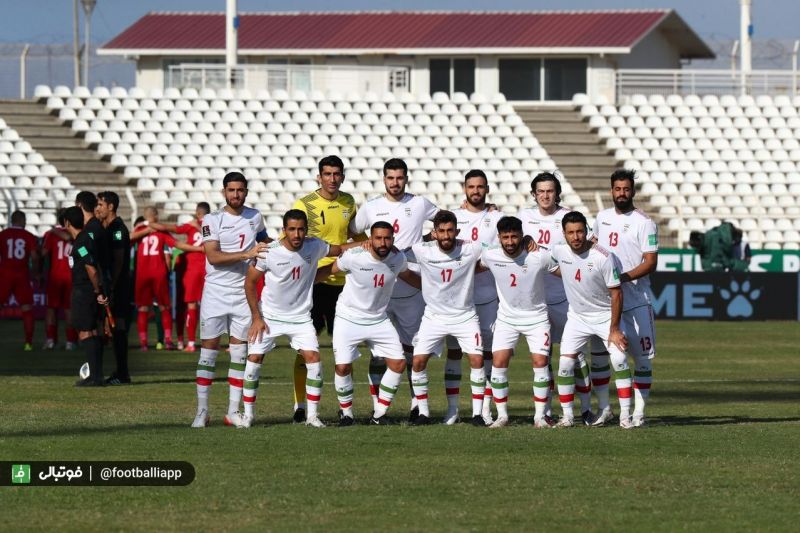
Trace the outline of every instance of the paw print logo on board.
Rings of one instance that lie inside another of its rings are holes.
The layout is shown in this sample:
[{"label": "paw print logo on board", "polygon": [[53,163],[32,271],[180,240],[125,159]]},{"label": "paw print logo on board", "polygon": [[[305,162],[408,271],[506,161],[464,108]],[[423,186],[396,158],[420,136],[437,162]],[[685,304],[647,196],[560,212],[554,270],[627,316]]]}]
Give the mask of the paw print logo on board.
[{"label": "paw print logo on board", "polygon": [[753,302],[761,297],[761,289],[751,289],[750,281],[747,280],[740,284],[735,280],[731,280],[729,289],[720,289],[720,294],[723,299],[728,302],[726,310],[729,317],[734,318],[748,318],[754,314]]}]

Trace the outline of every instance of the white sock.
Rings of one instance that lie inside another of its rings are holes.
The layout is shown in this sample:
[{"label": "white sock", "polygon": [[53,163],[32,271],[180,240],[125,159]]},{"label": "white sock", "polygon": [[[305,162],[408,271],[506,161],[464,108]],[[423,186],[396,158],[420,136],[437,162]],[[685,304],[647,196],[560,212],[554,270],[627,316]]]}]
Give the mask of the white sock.
[{"label": "white sock", "polygon": [[402,374],[393,371],[387,368],[384,374],[380,384],[378,403],[373,414],[377,418],[383,416],[387,411],[398,389],[402,378]]},{"label": "white sock", "polygon": [[486,384],[486,380],[483,367],[475,369],[471,369],[470,375],[472,398],[472,416],[480,416],[482,413]]},{"label": "white sock", "polygon": [[507,402],[509,390],[507,374],[508,370],[507,368],[501,368],[492,366],[491,371],[491,388],[497,410],[498,418],[508,418],[507,407]]},{"label": "white sock", "polygon": [[344,416],[354,417],[353,412],[353,383],[352,374],[341,376],[335,373],[334,378],[334,385],[338,399],[340,408]]},{"label": "white sock", "polygon": [[427,370],[423,370],[418,372],[412,370],[411,378],[414,395],[417,400],[417,406],[419,409],[419,415],[422,416],[430,417],[428,401],[428,389],[429,385],[428,381]]},{"label": "white sock", "polygon": [[253,362],[248,360],[245,367],[244,376],[243,399],[245,416],[254,417],[254,410],[259,384],[260,372],[262,364]]},{"label": "white sock", "polygon": [[229,402],[228,415],[232,414],[239,410],[243,395],[243,383],[246,364],[247,352],[248,344],[232,344],[229,346],[231,362],[228,373],[229,391]]},{"label": "white sock", "polygon": [[307,404],[306,419],[308,420],[317,416],[319,403],[323,385],[322,366],[320,361],[315,363],[306,363],[307,378],[306,379],[306,394]]},{"label": "white sock", "polygon": [[208,410],[208,401],[210,390],[215,374],[215,368],[218,350],[201,348],[196,373],[197,408],[199,413],[203,409]]}]

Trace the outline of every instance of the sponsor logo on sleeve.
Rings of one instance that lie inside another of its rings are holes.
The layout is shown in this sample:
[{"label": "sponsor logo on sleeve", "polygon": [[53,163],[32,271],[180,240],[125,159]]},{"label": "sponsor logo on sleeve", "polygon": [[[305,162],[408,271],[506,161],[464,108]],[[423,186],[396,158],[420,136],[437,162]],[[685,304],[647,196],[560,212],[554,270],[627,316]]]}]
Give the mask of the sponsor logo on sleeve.
[{"label": "sponsor logo on sleeve", "polygon": [[88,255],[88,251],[85,247],[81,246],[78,250],[78,252],[81,257],[85,257]]},{"label": "sponsor logo on sleeve", "polygon": [[116,231],[114,234],[114,240],[122,240],[122,232],[120,231]]},{"label": "sponsor logo on sleeve", "polygon": [[655,234],[651,234],[649,235],[648,236],[648,245],[654,246],[657,245],[657,235]]}]

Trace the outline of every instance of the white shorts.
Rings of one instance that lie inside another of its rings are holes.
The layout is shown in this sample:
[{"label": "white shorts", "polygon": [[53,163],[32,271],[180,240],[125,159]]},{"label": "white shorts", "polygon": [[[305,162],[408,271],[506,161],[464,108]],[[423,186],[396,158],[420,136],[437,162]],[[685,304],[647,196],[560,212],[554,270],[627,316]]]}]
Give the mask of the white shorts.
[{"label": "white shorts", "polygon": [[565,300],[556,304],[547,304],[550,327],[551,341],[553,344],[557,344],[561,343],[564,328],[567,321],[567,316],[569,308],[568,300]]},{"label": "white shorts", "polygon": [[201,340],[216,339],[225,334],[241,341],[246,341],[248,332],[252,319],[250,311],[243,288],[231,288],[205,283],[203,289],[200,311],[200,336]]},{"label": "white shorts", "polygon": [[265,319],[269,332],[263,335],[260,342],[249,343],[248,348],[248,353],[261,355],[271,351],[275,346],[275,340],[281,336],[285,336],[289,339],[291,348],[295,350],[302,350],[306,351],[319,352],[319,343],[313,323],[310,319],[306,322],[298,323],[283,322],[267,319]]},{"label": "white shorts", "polygon": [[376,324],[366,325],[357,324],[336,316],[332,341],[335,364],[350,364],[361,356],[357,346],[363,342],[371,351],[373,356],[388,359],[404,359],[403,350],[397,332],[389,319]]},{"label": "white shorts", "polygon": [[655,348],[656,335],[654,324],[654,315],[651,305],[645,305],[622,312],[622,328],[628,336],[629,345],[628,350],[633,357],[644,357],[651,359],[655,357],[656,353]]},{"label": "white shorts", "polygon": [[[610,320],[596,324],[590,324],[573,315],[570,315],[565,326],[560,345],[560,354],[575,354],[583,351],[588,341],[594,337],[599,338],[608,351],[615,350],[620,351],[614,346],[610,346],[608,340],[610,329]],[[620,324],[623,332],[627,336],[625,329],[624,324]]]},{"label": "white shorts", "polygon": [[391,298],[387,309],[387,313],[394,325],[399,336],[400,340],[403,345],[412,346],[415,344],[415,337],[420,327],[421,319],[425,308],[425,304],[421,292],[418,292],[411,296],[403,298]]},{"label": "white shorts", "polygon": [[440,356],[445,338],[450,335],[456,338],[460,348],[464,354],[482,354],[482,342],[480,330],[480,324],[476,313],[464,321],[456,324],[448,324],[423,316],[414,348],[414,355],[422,355],[426,354]]},{"label": "white shorts", "polygon": [[[484,304],[476,304],[475,307],[477,312],[480,325],[481,338],[483,343],[482,347],[485,354],[489,354],[492,352],[494,324],[497,318],[497,313],[499,304],[499,300],[496,299],[492,301]],[[458,341],[452,336],[447,336],[447,349],[459,349]]]},{"label": "white shorts", "polygon": [[499,319],[495,322],[494,329],[494,335],[492,347],[493,352],[504,350],[513,350],[516,346],[520,336],[524,334],[531,354],[549,355],[551,346],[550,329],[549,321],[546,320],[537,324],[521,326],[512,325]]}]

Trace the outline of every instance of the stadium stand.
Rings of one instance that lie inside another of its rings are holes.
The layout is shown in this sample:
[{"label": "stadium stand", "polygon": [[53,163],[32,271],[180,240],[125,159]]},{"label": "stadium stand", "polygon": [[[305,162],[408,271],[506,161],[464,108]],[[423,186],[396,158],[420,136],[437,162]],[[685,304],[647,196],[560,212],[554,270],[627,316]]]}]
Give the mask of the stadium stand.
[{"label": "stadium stand", "polygon": [[800,250],[800,106],[800,97],[774,96],[682,96],[674,95],[635,95],[618,105],[589,101],[585,95],[577,95],[572,102],[621,164],[627,168],[637,169],[642,183],[640,193],[668,223],[666,230],[679,233],[679,242],[687,243],[689,232],[707,230],[723,221],[730,221],[742,229],[753,248]]},{"label": "stadium stand", "polygon": [[41,236],[56,223],[56,208],[73,204],[76,191],[69,180],[65,177],[25,140],[21,138],[16,130],[8,126],[4,120],[0,117],[0,225],[7,225],[7,214],[16,209],[20,209],[26,212],[28,228],[32,233]]},{"label": "stadium stand", "polygon": [[[463,175],[470,168],[482,168],[492,175],[491,201],[510,213],[530,203],[530,181],[537,171],[555,169],[556,165],[509,103],[501,95],[490,99],[479,95],[437,93],[427,98],[370,93],[349,95],[276,91],[272,93],[188,88],[145,92],[136,88],[75,88],[39,86],[35,95],[117,168],[123,169],[126,178],[169,214],[193,210],[197,200],[218,204],[223,174],[236,168],[253,179],[249,203],[267,215],[267,227],[274,232],[280,227],[280,217],[301,192],[316,189],[317,160],[325,154],[339,154],[347,164],[347,180],[342,189],[353,194],[358,203],[384,190],[380,170],[386,158],[403,157],[411,169],[410,192],[425,194],[443,208],[461,204]],[[562,200],[566,205],[589,212],[566,181]]]}]

